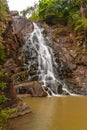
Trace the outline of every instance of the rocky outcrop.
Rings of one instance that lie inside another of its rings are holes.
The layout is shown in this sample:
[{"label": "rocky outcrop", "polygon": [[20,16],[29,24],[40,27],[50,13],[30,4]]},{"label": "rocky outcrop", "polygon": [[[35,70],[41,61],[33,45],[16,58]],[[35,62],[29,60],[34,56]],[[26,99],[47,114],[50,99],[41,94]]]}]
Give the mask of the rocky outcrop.
[{"label": "rocky outcrop", "polygon": [[22,102],[24,101],[20,101],[15,108],[16,110],[16,112],[11,115],[10,118],[10,119],[14,118],[25,115],[26,114],[31,112],[31,110],[28,104],[24,103]]},{"label": "rocky outcrop", "polygon": [[21,84],[13,86],[15,87],[18,94],[28,94],[34,97],[43,97],[47,96],[47,94],[43,89],[41,83],[38,82],[38,81],[35,81],[31,82],[23,83]]},{"label": "rocky outcrop", "polygon": [[[33,30],[33,26],[32,22],[28,20],[24,17],[18,16],[13,16],[13,20],[12,24],[13,30],[13,34],[17,34],[17,36],[21,34],[18,33],[20,33],[24,36],[27,34],[32,32]],[[22,37],[21,36],[21,38],[22,38]],[[24,38],[24,37],[23,36],[23,38]]]},{"label": "rocky outcrop", "polygon": [[18,66],[22,66],[21,51],[21,49],[25,42],[25,38],[23,37],[27,34],[25,33],[31,33],[33,30],[33,26],[32,22],[31,22],[25,18],[23,17],[18,16],[18,12],[17,11],[13,11],[12,13],[11,11],[11,15],[10,20],[9,20],[7,25],[6,28],[5,32],[3,34],[3,44],[5,49],[6,57],[5,63],[2,70],[1,71],[7,75],[3,77],[1,77],[0,81],[2,81],[6,83],[7,87],[5,91],[5,95],[10,99],[8,103],[5,105],[9,106],[13,106],[15,103],[18,104],[19,100],[16,95],[16,92],[13,85],[13,80],[12,78],[15,72],[15,70]]},{"label": "rocky outcrop", "polygon": [[87,95],[87,63],[87,48],[86,41],[78,40],[74,39],[76,38],[76,36],[75,32],[71,32],[73,31],[68,28],[68,27],[61,25],[57,25],[49,27],[48,25],[44,24],[41,23],[46,30],[44,35],[47,37],[48,36],[49,36],[51,40],[50,39],[49,46],[51,46],[53,48],[54,54],[56,58],[57,59],[55,59],[59,67],[61,67],[62,76],[60,72],[57,73],[60,73],[61,80],[64,80],[66,83],[70,92],[73,93],[84,95]]},{"label": "rocky outcrop", "polygon": [[20,56],[20,49],[23,45],[25,41],[24,42],[24,37],[26,34],[27,33],[31,33],[33,30],[33,26],[32,22],[31,22],[25,18],[20,16],[14,16],[13,15],[12,20],[9,21],[8,26],[4,34],[5,43],[4,41],[4,43],[6,54],[8,58],[12,58],[12,56],[15,61],[16,62],[20,64],[21,57]]}]

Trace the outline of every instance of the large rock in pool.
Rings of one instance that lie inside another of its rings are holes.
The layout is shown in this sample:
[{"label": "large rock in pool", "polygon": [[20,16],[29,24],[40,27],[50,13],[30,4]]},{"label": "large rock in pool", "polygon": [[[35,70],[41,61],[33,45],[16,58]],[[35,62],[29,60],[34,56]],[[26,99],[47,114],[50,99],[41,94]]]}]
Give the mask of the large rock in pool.
[{"label": "large rock in pool", "polygon": [[41,83],[40,83],[37,81],[32,81],[34,82],[29,82],[20,84],[15,86],[16,90],[18,94],[29,94],[34,97],[46,97],[47,95],[47,94],[43,89]]}]

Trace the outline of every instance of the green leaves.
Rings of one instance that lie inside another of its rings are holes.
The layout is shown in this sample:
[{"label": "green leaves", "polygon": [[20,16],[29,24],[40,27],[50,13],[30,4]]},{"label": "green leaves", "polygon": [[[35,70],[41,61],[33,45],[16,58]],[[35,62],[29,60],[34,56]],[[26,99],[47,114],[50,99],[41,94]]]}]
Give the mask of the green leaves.
[{"label": "green leaves", "polygon": [[31,14],[34,10],[34,7],[27,7],[29,8],[22,10],[24,11],[19,12],[23,15],[22,16],[26,17],[26,16]]},{"label": "green leaves", "polygon": [[[84,19],[81,18],[80,14],[80,7],[82,3],[86,2],[86,0],[40,0],[39,3],[38,8],[38,12],[40,20],[44,20],[49,24],[53,24],[60,23],[62,20],[65,26],[67,23],[71,23],[71,25],[74,25],[75,28],[76,26],[75,30],[78,30],[82,28],[83,26],[83,30],[86,30],[87,28],[86,29],[87,22],[86,24],[86,19]],[[80,22],[80,19],[83,19],[81,20]]]},{"label": "green leaves", "polygon": [[0,65],[4,62],[5,56],[4,47],[0,42]]},{"label": "green leaves", "polygon": [[48,6],[50,2],[50,0],[40,0],[39,3],[38,10],[40,19],[43,19],[41,20],[45,19],[46,9],[48,9]]},{"label": "green leaves", "polygon": [[6,83],[2,82],[0,84],[0,106],[4,105],[2,104],[4,103],[8,100],[5,96],[3,92],[6,87]]},{"label": "green leaves", "polygon": [[0,0],[0,21],[3,21],[8,19],[7,8],[7,1],[5,0]]},{"label": "green leaves", "polygon": [[4,103],[9,99],[7,98],[3,95],[1,95],[0,98],[0,105],[2,105]]},{"label": "green leaves", "polygon": [[6,87],[6,83],[2,82],[0,84],[0,90],[2,90],[3,91]]},{"label": "green leaves", "polygon": [[76,8],[73,1],[70,1],[72,2],[65,0],[40,0],[39,5],[39,11],[38,9],[40,19],[47,21],[48,19],[49,22],[47,23],[54,21],[52,20],[63,19],[65,21],[66,20],[67,21],[69,16],[71,12],[74,12],[71,10],[76,10],[77,6]]},{"label": "green leaves", "polygon": [[17,112],[17,110],[15,108],[13,109],[2,110],[0,113],[0,130],[3,130],[4,123],[6,122],[11,115]]},{"label": "green leaves", "polygon": [[[56,0],[52,1],[54,0],[40,0],[39,4],[38,13],[41,20],[45,20],[47,23],[51,24],[53,20],[53,19],[58,17],[58,11],[59,3],[58,5]],[[58,0],[58,2],[59,2],[59,1]]]},{"label": "green leaves", "polygon": [[85,18],[81,18],[77,21],[75,29],[77,31],[84,31],[82,30],[87,31],[87,19]]}]

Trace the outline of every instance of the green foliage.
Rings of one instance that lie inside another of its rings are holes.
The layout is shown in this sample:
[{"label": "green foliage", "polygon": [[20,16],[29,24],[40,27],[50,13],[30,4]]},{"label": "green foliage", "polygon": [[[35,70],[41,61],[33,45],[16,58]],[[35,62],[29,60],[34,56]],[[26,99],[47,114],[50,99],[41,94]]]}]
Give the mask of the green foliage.
[{"label": "green foliage", "polygon": [[5,56],[4,47],[0,42],[0,65],[4,62]]},{"label": "green foliage", "polygon": [[[6,83],[2,82],[0,82],[0,130],[4,130],[3,129],[5,122],[7,122],[10,116],[18,111],[15,109],[6,108],[5,105],[6,107],[6,102],[10,101],[9,100],[5,95],[4,91],[6,87]],[[2,76],[2,78],[7,76],[7,73],[0,72],[0,79]],[[0,67],[0,69],[1,69],[1,68]]]},{"label": "green foliage", "polygon": [[[5,24],[6,24],[9,19],[8,11],[8,7],[7,2],[6,0],[0,0],[0,43],[1,41],[1,37],[6,28]],[[1,42],[0,45],[1,47]]]},{"label": "green foliage", "polygon": [[87,41],[87,18],[81,18],[79,19],[78,19],[75,25],[75,30],[78,34],[76,38],[76,40],[81,40],[85,42]]},{"label": "green foliage", "polygon": [[69,0],[40,0],[39,2],[38,9],[38,13],[41,20],[45,20],[48,24],[51,22],[53,23],[52,21],[56,21],[54,23],[56,23],[60,21],[61,23],[61,20],[65,22],[65,23],[69,23],[67,22],[70,21],[75,14],[78,14],[79,16],[79,11],[81,3],[86,2],[86,0],[71,0],[73,1]]},{"label": "green foliage", "polygon": [[29,19],[33,21],[35,21],[39,20],[39,17],[37,11],[35,11],[35,13],[34,11]]},{"label": "green foliage", "polygon": [[[21,15],[25,17],[30,17],[30,19],[37,19],[38,16],[37,14],[39,14],[37,13],[37,4],[34,4],[34,6],[28,7],[22,11],[20,12]],[[31,16],[31,17],[30,16]]]},{"label": "green foliage", "polygon": [[[5,102],[9,101],[7,100],[9,99],[5,97],[4,92],[5,87],[6,89],[6,84],[2,82],[0,84],[0,130],[3,130],[4,123],[6,122],[13,113],[17,112],[17,110],[16,109],[12,109],[8,108],[9,109],[4,109]],[[3,77],[3,72],[2,75]]]},{"label": "green foliage", "polygon": [[2,105],[4,103],[8,100],[4,95],[0,95],[0,104]]},{"label": "green foliage", "polygon": [[6,83],[2,82],[0,84],[0,90],[2,90],[3,91],[6,87]]},{"label": "green foliage", "polygon": [[4,40],[3,39],[3,35],[2,35],[6,28],[7,23],[10,17],[9,18],[8,9],[7,1],[5,0],[0,0],[0,130],[4,130],[3,129],[4,124],[10,116],[14,111],[14,110],[9,109],[5,109],[6,103],[8,100],[8,99],[5,95],[5,93],[6,83],[3,82],[3,78],[7,76],[7,73],[4,74],[1,70],[2,70],[2,68],[5,58],[5,50],[3,49],[5,49],[3,44]]},{"label": "green foliage", "polygon": [[87,0],[75,0],[75,3],[80,5],[82,3],[87,2]]},{"label": "green foliage", "polygon": [[[8,73],[7,72],[3,73],[5,72],[0,72],[0,77],[7,76],[8,76]],[[2,67],[3,66],[0,66],[0,70]],[[4,82],[4,84],[5,84],[5,83]]]},{"label": "green foliage", "polygon": [[6,87],[6,83],[2,82],[0,84],[0,108],[1,106],[0,110],[2,107],[4,102],[5,103],[7,100],[7,99],[4,94],[4,92],[3,92]]},{"label": "green foliage", "polygon": [[39,5],[39,6],[38,10],[40,19],[45,20],[47,23],[52,24],[50,23],[55,23],[55,22],[57,19],[62,17],[62,13],[60,13],[61,11],[61,0],[40,0]]},{"label": "green foliage", "polygon": [[23,16],[26,17],[28,16],[26,15],[30,16],[28,15],[32,15],[30,14],[34,11],[34,7],[27,7],[27,9],[25,9],[19,13]]},{"label": "green foliage", "polygon": [[85,18],[80,18],[76,23],[76,25],[75,30],[78,31],[86,31],[87,33],[87,19]]},{"label": "green foliage", "polygon": [[5,110],[1,110],[0,115],[0,130],[3,130],[4,125],[5,121],[6,123],[7,121],[12,114],[17,112],[17,110],[15,109],[7,109]]},{"label": "green foliage", "polygon": [[74,4],[74,1],[64,0],[40,0],[39,2],[39,6],[38,10],[40,19],[45,20],[47,23],[52,22],[53,23],[52,21],[55,21],[54,24],[56,22],[60,20],[58,19],[60,19],[66,22],[68,21],[69,16],[72,12],[77,10],[77,5]]},{"label": "green foliage", "polygon": [[43,19],[41,20],[45,19],[46,9],[48,9],[48,6],[50,2],[50,0],[40,0],[39,2],[39,6],[38,10],[40,19]]},{"label": "green foliage", "polygon": [[[86,4],[85,5],[87,4],[87,0],[40,0],[39,3],[38,8],[38,12],[39,18],[40,20],[44,20],[47,24],[58,24],[58,23],[60,24],[67,25],[69,26],[77,32],[78,32],[77,35],[77,39],[84,40],[86,40],[87,38],[87,19],[86,17],[82,18],[80,12],[81,14],[80,10],[82,6],[82,5]],[[57,35],[55,33],[53,37]]]},{"label": "green foliage", "polygon": [[84,36],[82,35],[77,35],[75,39],[79,41],[80,39],[80,42],[83,38],[84,40]]},{"label": "green foliage", "polygon": [[5,0],[0,0],[0,21],[6,21],[8,18],[7,7],[8,9],[7,5],[7,1]]},{"label": "green foliage", "polygon": [[5,30],[5,28],[4,27],[0,27],[0,37],[2,35]]},{"label": "green foliage", "polygon": [[39,20],[38,10],[36,9],[38,9],[38,5],[36,3],[33,8],[33,10],[31,10],[31,15],[29,19],[35,21]]},{"label": "green foliage", "polygon": [[[7,119],[6,115],[5,117],[3,112],[3,110],[2,112],[4,105],[4,104],[8,99],[5,97],[4,92],[5,87],[6,89],[6,84],[3,82],[1,82],[0,85],[0,130],[4,129],[3,128],[3,124],[5,119]],[[3,77],[3,73],[1,71],[0,73],[0,77]]]}]

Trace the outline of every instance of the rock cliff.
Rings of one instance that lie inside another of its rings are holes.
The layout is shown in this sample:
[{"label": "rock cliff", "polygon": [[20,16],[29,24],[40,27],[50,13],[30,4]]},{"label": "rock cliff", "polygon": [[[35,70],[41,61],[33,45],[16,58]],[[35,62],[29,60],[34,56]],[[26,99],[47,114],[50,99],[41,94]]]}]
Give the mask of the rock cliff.
[{"label": "rock cliff", "polygon": [[73,92],[77,94],[87,95],[87,37],[84,41],[79,39],[75,39],[77,38],[77,34],[68,27],[67,26],[59,25],[49,26],[45,24],[41,23],[40,25],[44,27],[45,29],[44,35],[47,37],[49,37],[51,41],[50,42],[49,46],[51,46],[53,48],[57,63],[60,64],[61,70],[65,79],[65,81],[71,93],[73,93]]}]

